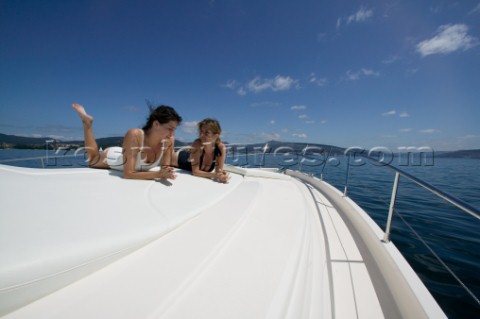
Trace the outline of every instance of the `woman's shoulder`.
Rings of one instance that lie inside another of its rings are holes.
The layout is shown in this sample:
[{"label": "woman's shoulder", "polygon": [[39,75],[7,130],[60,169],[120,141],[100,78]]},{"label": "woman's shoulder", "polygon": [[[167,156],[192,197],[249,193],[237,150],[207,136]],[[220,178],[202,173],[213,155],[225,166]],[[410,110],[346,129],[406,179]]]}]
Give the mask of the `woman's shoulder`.
[{"label": "woman's shoulder", "polygon": [[222,151],[226,149],[226,145],[222,142],[221,142],[217,144],[217,146],[221,151],[222,149]]},{"label": "woman's shoulder", "polygon": [[130,128],[126,133],[124,139],[124,144],[125,142],[141,144],[143,132],[141,129],[137,128]]},{"label": "woman's shoulder", "polygon": [[217,144],[215,148],[217,149],[215,150],[219,150],[215,152],[219,155],[227,154],[226,153],[226,145],[223,143],[221,142]]},{"label": "woman's shoulder", "polygon": [[142,129],[136,128],[132,128],[130,129],[126,132],[125,136],[133,136],[140,137],[142,135],[143,131]]}]

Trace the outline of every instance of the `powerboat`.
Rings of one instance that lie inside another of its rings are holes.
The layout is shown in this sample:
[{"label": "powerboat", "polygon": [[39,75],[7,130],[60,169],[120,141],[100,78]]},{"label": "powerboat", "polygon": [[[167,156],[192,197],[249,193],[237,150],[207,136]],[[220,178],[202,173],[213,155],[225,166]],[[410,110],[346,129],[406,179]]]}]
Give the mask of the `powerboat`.
[{"label": "powerboat", "polygon": [[148,181],[123,179],[119,171],[84,168],[45,169],[0,165],[1,214],[0,219],[0,317],[7,319],[26,318],[351,318],[446,318],[445,314],[415,272],[383,230],[353,200],[323,180],[298,171],[239,167],[226,164],[231,177],[229,184],[221,184],[177,169],[177,179]]}]

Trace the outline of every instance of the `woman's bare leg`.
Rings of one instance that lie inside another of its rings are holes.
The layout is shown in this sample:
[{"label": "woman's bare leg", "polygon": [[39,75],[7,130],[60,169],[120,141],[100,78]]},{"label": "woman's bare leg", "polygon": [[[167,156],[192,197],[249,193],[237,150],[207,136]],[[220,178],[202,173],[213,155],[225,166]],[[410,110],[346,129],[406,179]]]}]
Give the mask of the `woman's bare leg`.
[{"label": "woman's bare leg", "polygon": [[93,134],[92,126],[93,122],[93,118],[91,115],[87,114],[83,106],[79,104],[72,104],[72,108],[77,112],[81,119],[83,124],[84,132],[84,139],[85,147],[88,157],[89,166],[92,167],[103,168],[108,167],[100,158],[99,149]]}]

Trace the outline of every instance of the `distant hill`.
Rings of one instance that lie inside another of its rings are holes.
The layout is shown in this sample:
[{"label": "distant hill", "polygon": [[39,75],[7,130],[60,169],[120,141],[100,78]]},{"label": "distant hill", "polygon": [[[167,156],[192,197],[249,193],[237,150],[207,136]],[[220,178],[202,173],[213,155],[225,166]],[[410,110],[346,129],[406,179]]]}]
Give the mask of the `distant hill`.
[{"label": "distant hill", "polygon": [[330,153],[330,155],[334,155],[343,154],[345,148],[329,145],[323,144],[303,143],[291,142],[273,141],[274,140],[263,143],[258,143],[250,144],[246,145],[247,151],[250,152],[262,150],[266,145],[268,149],[266,152],[281,151],[281,148],[285,148],[286,151],[290,149],[297,153],[301,153],[307,147],[313,151],[325,153]]},{"label": "distant hill", "polygon": [[52,139],[50,138],[32,138],[19,136],[2,134],[0,132],[0,144],[24,145],[45,145],[45,141]]},{"label": "distant hill", "polygon": [[480,149],[475,149],[473,150],[463,150],[447,152],[443,152],[439,154],[437,154],[437,157],[444,158],[465,158],[480,159]]},{"label": "distant hill", "polygon": [[[123,141],[123,137],[118,136],[120,137],[114,137],[100,138],[96,139],[97,145],[102,148],[104,149],[108,147],[115,146],[121,146]],[[57,141],[57,143],[63,143],[71,145],[75,145],[84,146],[84,142],[83,140],[80,140],[76,141],[64,141],[66,142],[61,141]]]},{"label": "distant hill", "polygon": [[[17,136],[13,135],[1,134],[0,132],[0,148],[8,148],[31,149],[36,149],[43,148],[47,147],[47,142],[52,140],[55,142],[49,142],[49,147],[60,146],[58,145],[82,146],[84,145],[84,141],[64,141],[47,137],[38,138]],[[110,137],[106,138],[101,138],[97,139],[97,143],[99,147],[105,148],[109,146],[118,146],[122,144],[123,137]]]},{"label": "distant hill", "polygon": [[[312,152],[320,152],[329,154],[329,156],[343,154],[346,148],[323,144],[301,143],[293,142],[270,141],[264,143],[244,144],[247,152],[262,151],[266,144],[269,149],[265,151],[268,153],[278,150],[282,147],[292,150],[297,153],[303,152],[305,147],[314,148]],[[9,135],[0,133],[0,148],[40,149],[46,148],[46,141],[53,139],[48,137],[36,138]],[[439,158],[465,158],[480,159],[480,149],[474,149],[472,150],[464,150],[444,152],[436,152],[435,156]],[[123,137],[108,137],[106,138],[99,138],[96,140],[99,147],[106,148],[112,146],[122,146]],[[77,147],[84,146],[84,140],[70,141],[55,140],[55,146],[64,146]],[[180,147],[191,144],[189,142],[183,142],[176,139],[175,146]]]},{"label": "distant hill", "polygon": [[[25,137],[13,135],[9,135],[0,133],[0,148],[34,149],[44,149],[47,145],[46,141],[53,140],[55,141],[53,143],[49,142],[49,147],[59,146],[63,146],[78,147],[84,146],[84,140],[73,140],[65,141],[48,137],[37,138],[29,137]],[[114,137],[100,138],[96,139],[98,146],[104,149],[111,146],[121,146],[123,141],[123,137]],[[181,146],[188,145],[188,143],[184,143],[180,141],[175,141],[176,146]]]}]

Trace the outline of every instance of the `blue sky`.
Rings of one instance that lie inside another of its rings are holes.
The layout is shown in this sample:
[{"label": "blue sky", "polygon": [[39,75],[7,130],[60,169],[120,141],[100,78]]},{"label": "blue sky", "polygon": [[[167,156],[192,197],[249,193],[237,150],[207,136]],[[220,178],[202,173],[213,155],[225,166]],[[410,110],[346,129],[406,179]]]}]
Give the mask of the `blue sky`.
[{"label": "blue sky", "polygon": [[262,142],[272,140],[330,144],[345,147],[356,146],[368,148],[379,146],[390,148],[427,146],[437,150],[480,149],[480,0],[462,1],[374,0],[370,1],[270,0],[164,0],[134,1],[114,0],[92,1],[20,1],[0,0],[0,133],[28,136],[49,136],[65,139],[82,139],[81,123],[70,107],[73,102],[83,104],[94,117],[94,132],[97,137],[122,136],[129,128],[142,126],[148,113],[145,100],[173,106],[185,120],[177,131],[176,138],[189,142],[195,138],[195,123],[205,117],[216,117],[223,126],[223,139],[231,143]]}]

